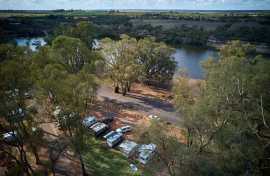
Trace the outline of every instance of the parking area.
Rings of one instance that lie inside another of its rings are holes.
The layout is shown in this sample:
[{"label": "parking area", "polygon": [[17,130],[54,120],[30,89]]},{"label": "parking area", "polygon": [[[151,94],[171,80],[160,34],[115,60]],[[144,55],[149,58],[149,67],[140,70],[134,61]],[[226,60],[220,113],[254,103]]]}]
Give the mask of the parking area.
[{"label": "parking area", "polygon": [[[134,116],[136,117],[130,116],[125,116],[126,121],[121,121],[121,117],[116,117],[111,120],[107,120],[109,117],[97,117],[93,115],[88,115],[83,119],[82,123],[85,128],[91,133],[95,135],[98,140],[103,140],[108,148],[113,148],[119,150],[122,154],[128,158],[132,158],[138,161],[142,164],[147,164],[148,161],[150,161],[156,150],[156,144],[139,144],[132,140],[132,137],[134,133],[135,125],[138,125],[139,121],[143,120],[145,117]],[[130,118],[133,123],[130,123]],[[129,114],[124,114],[127,115]]]}]

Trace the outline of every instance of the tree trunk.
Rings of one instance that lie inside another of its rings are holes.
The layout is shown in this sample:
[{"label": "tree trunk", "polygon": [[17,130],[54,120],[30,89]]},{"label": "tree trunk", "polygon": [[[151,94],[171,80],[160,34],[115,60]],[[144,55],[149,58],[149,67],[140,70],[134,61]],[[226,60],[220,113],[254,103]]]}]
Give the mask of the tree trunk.
[{"label": "tree trunk", "polygon": [[55,163],[51,163],[51,171],[53,175],[54,176],[55,176],[55,165],[54,167]]},{"label": "tree trunk", "polygon": [[127,88],[127,92],[130,92],[131,88],[131,85],[129,81],[126,86]]},{"label": "tree trunk", "polygon": [[32,146],[32,150],[35,157],[36,164],[39,165],[40,164],[40,160],[37,150],[35,146]]},{"label": "tree trunk", "polygon": [[79,154],[80,163],[81,163],[82,174],[83,176],[87,176],[87,172],[86,172],[83,160],[81,154]]},{"label": "tree trunk", "polygon": [[119,93],[119,87],[117,85],[114,89],[115,94],[116,93]]},{"label": "tree trunk", "polygon": [[122,95],[125,96],[127,92],[127,89],[125,88],[123,88]]},{"label": "tree trunk", "polygon": [[30,176],[31,174],[32,172],[33,174],[33,170],[32,168],[28,162],[26,154],[23,148],[23,146],[20,146],[19,148],[20,154],[20,158],[22,165],[23,163],[23,168],[25,173]]}]

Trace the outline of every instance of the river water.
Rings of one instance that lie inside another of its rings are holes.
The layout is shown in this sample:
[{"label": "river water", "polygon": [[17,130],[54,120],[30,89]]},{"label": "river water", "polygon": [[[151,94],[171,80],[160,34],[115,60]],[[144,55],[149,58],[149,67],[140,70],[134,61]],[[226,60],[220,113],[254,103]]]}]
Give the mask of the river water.
[{"label": "river water", "polygon": [[184,69],[188,75],[190,77],[196,79],[203,79],[204,77],[204,73],[203,69],[201,65],[201,62],[206,60],[209,58],[217,59],[218,57],[218,51],[211,49],[207,49],[191,47],[183,47],[181,48],[177,48],[175,53],[173,55],[177,63],[178,69],[178,71]]},{"label": "river water", "polygon": [[[37,51],[39,46],[43,46],[47,44],[46,43],[44,39],[45,38],[39,37],[35,38],[19,38],[15,39],[17,45],[20,46],[27,46],[33,51]],[[38,42],[39,44],[40,45],[35,45],[35,42]]]}]

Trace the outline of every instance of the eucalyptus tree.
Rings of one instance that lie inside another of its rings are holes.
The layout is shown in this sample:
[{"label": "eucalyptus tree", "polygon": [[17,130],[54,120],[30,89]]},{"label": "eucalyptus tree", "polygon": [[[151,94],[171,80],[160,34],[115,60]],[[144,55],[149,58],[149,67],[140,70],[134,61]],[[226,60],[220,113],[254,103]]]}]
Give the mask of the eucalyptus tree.
[{"label": "eucalyptus tree", "polygon": [[87,48],[91,48],[94,40],[97,36],[97,31],[96,27],[92,23],[85,21],[81,21],[76,24],[72,26],[70,25],[59,25],[54,32],[54,37],[56,37],[60,35],[63,35],[71,37],[80,39],[87,47]]},{"label": "eucalyptus tree", "polygon": [[106,63],[107,72],[114,84],[115,92],[118,93],[120,87],[124,96],[128,90],[129,91],[131,84],[135,81],[141,81],[148,84],[152,84],[160,86],[163,85],[168,85],[172,79],[176,68],[176,63],[171,54],[175,51],[164,43],[157,42],[152,38],[145,38],[138,41],[137,40],[126,35],[122,35],[120,41],[114,41],[108,38],[102,40],[101,43],[102,50],[101,51]]},{"label": "eucalyptus tree", "polygon": [[138,42],[138,48],[139,60],[143,67],[143,71],[144,75],[143,80],[145,83],[157,85],[165,85],[169,83],[171,81],[175,71],[176,67],[176,62],[172,56],[174,49],[168,46],[164,43],[162,43],[156,42],[154,38],[146,37],[148,38],[140,39]]},{"label": "eucalyptus tree", "polygon": [[3,138],[3,142],[1,148],[1,152],[5,153],[10,158],[15,161],[17,165],[21,170],[18,171],[28,175],[33,175],[34,171],[29,160],[28,153],[33,153],[37,164],[40,164],[40,161],[38,153],[38,148],[41,144],[39,141],[42,134],[40,130],[37,127],[37,121],[34,109],[29,108],[26,102],[28,93],[32,89],[33,83],[31,77],[29,65],[28,61],[24,58],[13,58],[10,60],[6,60],[0,64],[0,76],[1,80],[0,87],[0,93],[1,97],[0,104],[1,130],[10,134],[11,140],[6,141],[6,137]]},{"label": "eucalyptus tree", "polygon": [[[187,130],[188,143],[187,147],[192,148],[198,158],[203,158],[197,161],[190,170],[197,168],[197,174],[208,174],[212,173],[222,175],[256,175],[268,173],[269,169],[267,162],[269,147],[269,138],[268,134],[270,130],[268,125],[270,120],[269,115],[270,111],[269,106],[270,74],[269,70],[270,66],[270,62],[256,55],[253,47],[236,41],[229,43],[222,48],[220,52],[220,60],[208,60],[203,64],[206,70],[206,77],[205,84],[203,84],[200,96],[194,98],[190,93],[186,86],[180,85],[176,85],[175,89],[176,95],[175,102],[180,105],[185,104],[184,109],[179,106],[179,110],[184,113],[184,125]],[[183,81],[177,83],[181,85]]]},{"label": "eucalyptus tree", "polygon": [[[183,150],[186,148],[181,146],[185,144],[182,144],[177,137],[172,135],[167,135],[171,132],[171,127],[165,123],[160,121],[154,120],[152,120],[150,126],[147,126],[147,127],[143,125],[136,128],[135,131],[136,135],[135,136],[140,143],[147,143],[147,144],[151,143],[156,145],[157,147],[155,154],[156,157],[152,159],[149,164],[150,164],[150,167],[156,166],[161,164],[163,167],[164,165],[167,170],[167,171],[170,176],[174,176],[179,175],[179,171],[183,164],[182,159],[184,156],[185,151]],[[154,172],[159,172],[162,170],[157,169],[156,168]]]},{"label": "eucalyptus tree", "polygon": [[127,91],[129,90],[132,83],[140,77],[142,67],[138,59],[137,44],[137,40],[126,35],[122,35],[121,40],[117,41],[114,41],[108,38],[104,39],[101,41],[102,45],[102,55],[104,56],[106,64],[106,68],[109,76],[113,82],[116,94],[117,93],[119,93],[119,89],[120,87],[123,94],[124,95],[126,95]]},{"label": "eucalyptus tree", "polygon": [[56,56],[60,64],[61,64],[65,67],[67,71],[72,73],[76,73],[83,68],[84,65],[89,61],[90,57],[90,52],[88,48],[78,39],[65,36],[58,36],[52,43],[52,48],[55,52],[54,53]]},{"label": "eucalyptus tree", "polygon": [[84,129],[81,124],[81,118],[89,109],[94,102],[97,88],[95,77],[95,63],[96,59],[94,54],[78,39],[64,36],[59,36],[52,42],[52,46],[44,49],[35,56],[44,60],[42,61],[33,61],[32,67],[34,71],[33,74],[38,72],[39,76],[34,76],[41,97],[49,97],[53,106],[54,107],[58,106],[62,112],[53,117],[57,120],[58,125],[69,141],[71,147],[80,159],[82,168],[83,175],[86,175],[84,164],[82,158],[82,154],[86,135],[85,134]]},{"label": "eucalyptus tree", "polygon": [[23,57],[26,55],[27,55],[28,51],[26,48],[27,47],[18,47],[14,45],[10,44],[0,44],[0,62],[5,61],[3,60],[8,60],[16,58]]}]

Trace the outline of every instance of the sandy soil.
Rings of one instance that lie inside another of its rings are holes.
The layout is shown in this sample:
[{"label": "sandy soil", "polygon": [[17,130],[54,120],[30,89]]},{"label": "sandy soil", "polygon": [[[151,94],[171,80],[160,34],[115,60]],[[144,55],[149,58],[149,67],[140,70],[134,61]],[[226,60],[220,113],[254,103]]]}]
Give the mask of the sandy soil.
[{"label": "sandy soil", "polygon": [[135,112],[143,116],[148,116],[151,114],[157,115],[164,120],[178,125],[181,121],[181,114],[177,113],[172,104],[170,99],[171,95],[168,91],[160,89],[156,89],[138,84],[134,84],[130,92],[125,96],[118,94],[114,93],[112,87],[106,85],[102,85],[98,91],[98,100],[105,102],[113,102],[119,106],[120,110],[127,110]]}]

